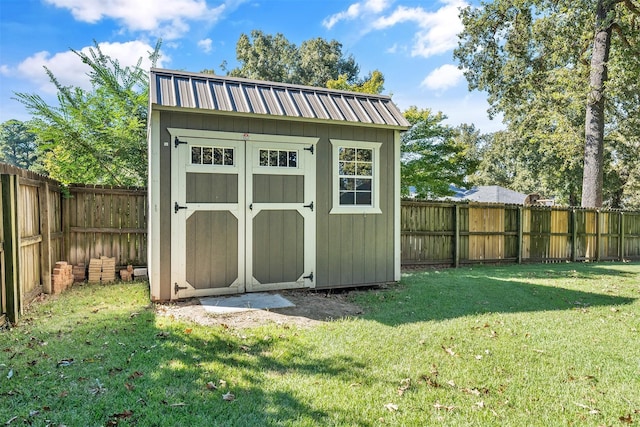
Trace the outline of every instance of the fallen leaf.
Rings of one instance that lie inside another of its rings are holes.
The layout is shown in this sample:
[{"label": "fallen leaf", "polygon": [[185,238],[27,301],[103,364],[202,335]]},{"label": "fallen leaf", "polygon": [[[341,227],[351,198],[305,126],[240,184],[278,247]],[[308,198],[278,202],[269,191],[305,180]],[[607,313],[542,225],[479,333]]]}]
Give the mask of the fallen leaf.
[{"label": "fallen leaf", "polygon": [[192,328],[186,328],[184,331],[185,334],[191,334],[192,332]]},{"label": "fallen leaf", "polygon": [[227,384],[227,382],[225,380],[221,379],[220,378],[219,383],[221,387],[225,387]]},{"label": "fallen leaf", "polygon": [[132,318],[134,318],[138,316],[139,314],[138,312],[135,312],[131,313],[129,317]]},{"label": "fallen leaf", "polygon": [[408,390],[410,387],[411,378],[406,378],[402,380],[400,386],[397,391],[398,393],[398,395],[402,396],[406,390]]},{"label": "fallen leaf", "polygon": [[40,414],[40,411],[38,410],[32,410],[30,411],[29,412],[29,417],[33,417]]},{"label": "fallen leaf", "polygon": [[619,420],[624,423],[628,424],[632,424],[633,422],[631,415],[632,414],[626,414],[628,415],[619,417]]},{"label": "fallen leaf", "polygon": [[11,379],[13,377],[14,373],[13,369],[10,369],[7,375],[7,379]]},{"label": "fallen leaf", "polygon": [[166,338],[169,337],[170,333],[165,331],[163,331],[158,333],[157,332],[156,337],[162,338]]},{"label": "fallen leaf", "polygon": [[5,423],[5,425],[9,425],[14,421],[19,418],[17,417],[19,416],[15,416],[11,418]]},{"label": "fallen leaf", "polygon": [[69,392],[65,390],[65,391],[60,392],[59,397],[62,398],[67,397],[69,393]]},{"label": "fallen leaf", "polygon": [[484,357],[481,355],[476,355],[475,358],[476,360],[480,360]]},{"label": "fallen leaf", "polygon": [[57,367],[65,367],[69,366],[74,363],[74,359],[72,358],[68,359],[63,359],[57,362]]},{"label": "fallen leaf", "polygon": [[230,392],[228,392],[222,396],[223,400],[227,401],[231,401],[235,400],[235,395]]},{"label": "fallen leaf", "polygon": [[454,381],[453,380],[449,380],[448,382],[447,380],[447,384],[451,386],[452,387],[456,387],[456,385]]},{"label": "fallen leaf", "polygon": [[125,382],[125,388],[129,391],[133,391],[135,388],[136,387],[132,384]]},{"label": "fallen leaf", "polygon": [[442,346],[443,350],[448,354],[451,356],[455,356],[456,354],[453,350],[453,349],[448,347]]},{"label": "fallen leaf", "polygon": [[250,347],[246,345],[241,345],[240,348],[242,351],[246,352],[250,351]]},{"label": "fallen leaf", "polygon": [[183,402],[180,402],[176,403],[169,405],[171,407],[180,407],[187,406],[187,404]]},{"label": "fallen leaf", "polygon": [[484,401],[478,401],[480,402],[475,402],[477,403],[473,404],[479,408],[484,408],[485,406]]},{"label": "fallen leaf", "polygon": [[214,382],[210,381],[206,384],[207,389],[212,390],[216,390],[218,388]]},{"label": "fallen leaf", "polygon": [[452,406],[443,405],[437,402],[434,404],[434,408],[438,410],[445,409],[443,410],[451,411],[455,409],[455,406],[451,405]]},{"label": "fallen leaf", "polygon": [[397,405],[393,403],[388,403],[384,405],[384,408],[391,412],[394,412],[398,410],[398,405]]},{"label": "fallen leaf", "polygon": [[127,378],[130,380],[132,380],[143,376],[143,373],[139,371],[135,371]]}]

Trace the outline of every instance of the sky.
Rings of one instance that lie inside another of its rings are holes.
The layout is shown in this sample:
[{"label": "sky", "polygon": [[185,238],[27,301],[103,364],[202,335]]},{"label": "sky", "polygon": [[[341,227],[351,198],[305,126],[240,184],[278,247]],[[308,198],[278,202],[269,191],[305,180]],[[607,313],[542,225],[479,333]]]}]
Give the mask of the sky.
[{"label": "sky", "polygon": [[90,88],[86,74],[88,69],[71,50],[87,51],[96,41],[104,52],[124,65],[133,65],[143,56],[143,67],[149,68],[148,52],[152,51],[158,39],[162,39],[161,57],[157,67],[195,72],[210,68],[217,74],[225,74],[220,65],[226,60],[229,69],[237,66],[235,46],[241,34],[257,29],[269,34],[281,33],[294,44],[318,37],[341,42],[344,54],[353,55],[360,68],[362,77],[374,70],[380,70],[385,77],[384,94],[390,95],[402,111],[412,106],[444,112],[450,125],[472,124],[484,134],[504,128],[499,118],[491,121],[487,115],[486,94],[477,91],[469,92],[466,80],[453,57],[453,50],[457,45],[457,35],[462,29],[458,9],[475,4],[473,0],[181,0],[0,0],[0,123],[10,119],[27,120],[31,117],[22,105],[12,98],[15,92],[39,94],[51,105],[56,105],[56,92],[43,67],[49,68],[62,84]]}]

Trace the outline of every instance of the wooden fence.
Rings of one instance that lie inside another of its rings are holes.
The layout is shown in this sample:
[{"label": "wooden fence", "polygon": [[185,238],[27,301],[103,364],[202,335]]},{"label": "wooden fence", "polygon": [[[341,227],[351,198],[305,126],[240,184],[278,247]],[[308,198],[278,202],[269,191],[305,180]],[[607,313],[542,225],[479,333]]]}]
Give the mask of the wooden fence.
[{"label": "wooden fence", "polygon": [[38,174],[0,163],[0,196],[2,209],[0,215],[0,327],[7,321],[16,322],[26,304],[41,292],[50,293],[52,267],[56,261],[67,261],[74,264],[88,264],[91,257],[107,256],[116,258],[117,265],[146,265],[146,190],[137,188],[117,188],[74,185],[64,192],[59,183]]},{"label": "wooden fence", "polygon": [[403,201],[401,207],[401,252],[403,265],[449,265],[456,266],[469,263],[591,261],[640,259],[640,213],[616,210],[526,206],[494,204],[433,202],[424,201]]}]

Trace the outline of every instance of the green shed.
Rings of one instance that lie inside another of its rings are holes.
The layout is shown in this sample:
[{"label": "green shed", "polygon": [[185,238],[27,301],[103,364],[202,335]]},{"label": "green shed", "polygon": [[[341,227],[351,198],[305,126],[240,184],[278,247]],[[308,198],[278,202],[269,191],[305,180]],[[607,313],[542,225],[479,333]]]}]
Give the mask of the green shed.
[{"label": "green shed", "polygon": [[372,285],[397,281],[400,277],[400,134],[410,126],[389,97],[303,86],[152,68],[150,72],[150,100],[148,137],[149,157],[149,245],[148,264],[152,300],[157,301],[190,297],[297,288],[334,288]]}]

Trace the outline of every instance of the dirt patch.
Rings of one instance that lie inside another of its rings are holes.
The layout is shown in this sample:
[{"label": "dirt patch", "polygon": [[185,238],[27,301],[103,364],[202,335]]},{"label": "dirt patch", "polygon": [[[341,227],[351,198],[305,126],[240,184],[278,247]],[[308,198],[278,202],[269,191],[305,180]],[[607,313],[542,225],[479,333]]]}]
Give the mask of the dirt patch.
[{"label": "dirt patch", "polygon": [[349,301],[349,295],[354,292],[363,292],[358,290],[331,291],[327,292],[302,290],[276,292],[296,305],[291,307],[267,310],[252,310],[227,314],[213,314],[206,311],[197,298],[192,298],[176,302],[156,304],[156,313],[161,316],[169,316],[176,319],[189,321],[204,325],[223,325],[236,328],[248,328],[273,323],[284,325],[303,327],[311,327],[327,321],[360,315],[364,312],[361,307]]}]

